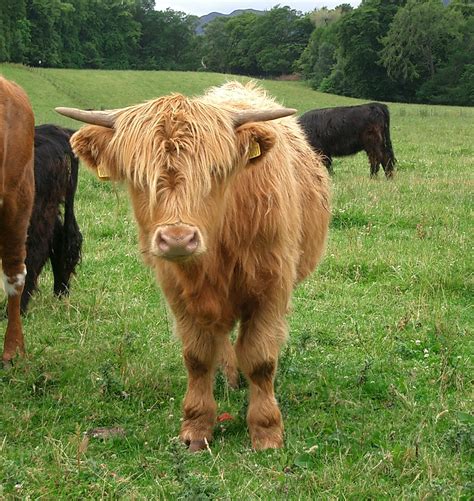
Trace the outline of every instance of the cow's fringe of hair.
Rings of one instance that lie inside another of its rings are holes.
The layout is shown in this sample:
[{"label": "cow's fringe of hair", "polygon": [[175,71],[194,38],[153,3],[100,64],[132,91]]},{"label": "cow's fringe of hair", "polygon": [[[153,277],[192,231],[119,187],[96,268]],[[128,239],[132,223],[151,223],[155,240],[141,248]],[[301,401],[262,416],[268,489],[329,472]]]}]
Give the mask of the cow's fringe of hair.
[{"label": "cow's fringe of hair", "polygon": [[[116,163],[120,176],[142,190],[146,189],[151,209],[159,200],[169,207],[174,207],[176,213],[192,213],[192,200],[202,200],[211,192],[213,179],[227,177],[233,167],[236,154],[235,134],[232,122],[232,114],[236,111],[247,108],[270,109],[280,106],[253,82],[243,85],[238,82],[230,82],[223,86],[211,88],[203,97],[191,99],[177,93],[126,108],[116,121],[114,135],[108,150],[117,152]],[[170,196],[173,191],[173,203],[166,204],[166,198]],[[193,195],[182,191],[193,186]],[[171,178],[172,185],[165,181]]]},{"label": "cow's fringe of hair", "polygon": [[[235,155],[235,144],[232,140],[228,110],[215,108],[212,113],[208,113],[208,106],[180,95],[172,95],[129,108],[117,119],[116,132],[110,146],[113,151],[120,152],[117,161],[117,167],[123,177],[139,189],[146,189],[149,195],[149,203],[154,207],[159,199],[165,200],[171,191],[177,191],[176,200],[190,203],[194,197],[204,199],[212,189],[212,180],[215,176],[224,177],[229,174],[230,165],[228,159]],[[189,186],[193,186],[193,197],[179,191]],[[176,211],[190,213],[191,207],[176,207]],[[171,185],[164,180],[172,178]]]}]

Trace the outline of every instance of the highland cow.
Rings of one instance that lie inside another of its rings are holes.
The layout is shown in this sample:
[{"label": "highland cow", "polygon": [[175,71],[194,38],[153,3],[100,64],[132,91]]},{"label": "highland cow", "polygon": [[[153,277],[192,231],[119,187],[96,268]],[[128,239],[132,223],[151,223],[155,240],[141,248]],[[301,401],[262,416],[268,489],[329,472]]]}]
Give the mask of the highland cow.
[{"label": "highland cow", "polygon": [[[203,97],[189,98],[175,94],[123,109],[98,112],[59,108],[60,113],[95,125],[83,127],[71,138],[73,149],[99,177],[122,181],[127,185],[139,231],[140,246],[146,262],[153,268],[173,313],[176,331],[182,341],[184,362],[188,372],[188,386],[183,405],[184,417],[181,427],[181,437],[192,451],[205,448],[211,439],[216,418],[216,405],[213,395],[213,384],[216,367],[223,357],[231,369],[237,366],[248,379],[250,395],[247,418],[252,444],[255,449],[277,448],[283,445],[282,417],[274,393],[274,382],[280,348],[288,334],[286,318],[294,286],[310,274],[323,254],[330,216],[327,173],[318,155],[313,152],[295,118],[290,117],[296,110],[283,108],[254,85],[231,82],[221,87],[210,89]],[[238,322],[239,328],[235,349],[230,343],[229,334]]]}]

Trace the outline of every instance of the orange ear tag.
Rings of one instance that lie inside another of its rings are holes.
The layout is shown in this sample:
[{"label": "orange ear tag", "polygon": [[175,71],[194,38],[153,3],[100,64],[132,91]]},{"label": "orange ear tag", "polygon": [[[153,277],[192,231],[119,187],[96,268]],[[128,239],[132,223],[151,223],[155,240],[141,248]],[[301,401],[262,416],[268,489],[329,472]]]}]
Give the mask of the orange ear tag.
[{"label": "orange ear tag", "polygon": [[250,143],[249,152],[249,160],[255,158],[259,157],[261,154],[260,144],[256,141],[254,140]]},{"label": "orange ear tag", "polygon": [[97,168],[97,173],[100,180],[105,181],[110,180],[110,177],[105,167],[101,164],[99,164]]}]

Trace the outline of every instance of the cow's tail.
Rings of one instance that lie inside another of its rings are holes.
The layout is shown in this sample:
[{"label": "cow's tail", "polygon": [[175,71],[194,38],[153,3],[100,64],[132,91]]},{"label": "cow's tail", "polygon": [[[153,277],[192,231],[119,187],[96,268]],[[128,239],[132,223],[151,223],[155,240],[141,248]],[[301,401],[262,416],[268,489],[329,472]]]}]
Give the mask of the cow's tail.
[{"label": "cow's tail", "polygon": [[390,134],[390,114],[387,106],[383,104],[382,109],[384,117],[384,125],[383,136],[385,152],[387,157],[385,170],[391,172],[395,168],[396,160],[393,149]]},{"label": "cow's tail", "polygon": [[69,165],[69,173],[64,206],[64,220],[63,243],[63,249],[65,261],[65,269],[72,273],[81,256],[82,236],[74,214],[74,200],[78,179],[79,159],[70,151],[65,158]]}]

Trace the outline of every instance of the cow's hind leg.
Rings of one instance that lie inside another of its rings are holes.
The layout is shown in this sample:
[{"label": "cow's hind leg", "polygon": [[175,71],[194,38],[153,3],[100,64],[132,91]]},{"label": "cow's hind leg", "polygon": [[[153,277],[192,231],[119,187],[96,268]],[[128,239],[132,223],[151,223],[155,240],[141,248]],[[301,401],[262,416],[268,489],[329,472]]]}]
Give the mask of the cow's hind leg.
[{"label": "cow's hind leg", "polygon": [[380,164],[376,155],[371,153],[369,153],[370,171],[370,177],[373,178],[377,177],[380,168]]},{"label": "cow's hind leg", "polygon": [[30,229],[30,233],[27,242],[27,254],[25,263],[27,270],[27,274],[23,291],[21,297],[21,312],[24,316],[27,310],[29,302],[34,293],[37,289],[38,285],[38,278],[49,256],[49,244],[48,239],[44,238],[44,234],[39,234],[39,231]]},{"label": "cow's hind leg", "polygon": [[64,296],[69,294],[69,284],[70,274],[66,274],[65,266],[64,243],[65,233],[63,224],[59,216],[57,216],[54,225],[54,230],[50,254],[50,260],[54,277],[54,294],[58,296]]},{"label": "cow's hind leg", "polygon": [[274,381],[280,347],[286,337],[287,331],[287,325],[284,316],[276,316],[275,311],[269,310],[255,312],[246,319],[242,320],[240,332],[236,345],[236,350],[239,366],[248,380],[250,392],[247,420],[253,448],[258,450],[272,448],[280,448],[283,444],[283,423],[281,414],[274,395]]},{"label": "cow's hind leg", "polygon": [[388,179],[392,179],[394,174],[395,158],[394,160],[393,154],[387,153],[385,153],[382,163],[382,166],[385,173],[386,178]]},{"label": "cow's hind leg", "polygon": [[239,376],[237,359],[234,348],[229,338],[226,337],[221,346],[220,364],[229,385],[230,386],[235,389],[239,387]]},{"label": "cow's hind leg", "polygon": [[383,156],[382,152],[379,147],[375,146],[370,148],[371,149],[366,150],[369,160],[370,164],[370,177],[375,178],[379,171],[383,160]]},{"label": "cow's hind leg", "polygon": [[54,293],[58,296],[66,296],[69,294],[70,280],[75,271],[76,266],[80,261],[82,241],[82,236],[73,213],[67,217],[64,223],[57,216],[55,223],[50,254],[50,259],[54,276]]},{"label": "cow's hind leg", "polygon": [[207,443],[211,441],[216,418],[216,405],[213,394],[213,386],[216,368],[222,350],[220,345],[225,340],[225,336],[206,331],[197,331],[193,329],[183,329],[178,326],[178,331],[183,343],[183,356],[188,374],[188,387],[183,403],[184,419],[181,428],[180,438],[189,446],[190,452],[207,448]]},{"label": "cow's hind leg", "polygon": [[3,363],[7,364],[14,358],[17,353],[23,356],[25,352],[22,325],[20,315],[20,302],[25,280],[26,272],[26,268],[24,261],[25,254],[24,245],[18,244],[18,251],[15,251],[15,246],[9,245],[8,252],[2,255],[2,266],[3,270],[2,275],[3,287],[8,297],[7,312],[8,318],[7,328],[4,341],[4,346],[2,358]]}]

